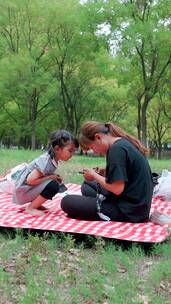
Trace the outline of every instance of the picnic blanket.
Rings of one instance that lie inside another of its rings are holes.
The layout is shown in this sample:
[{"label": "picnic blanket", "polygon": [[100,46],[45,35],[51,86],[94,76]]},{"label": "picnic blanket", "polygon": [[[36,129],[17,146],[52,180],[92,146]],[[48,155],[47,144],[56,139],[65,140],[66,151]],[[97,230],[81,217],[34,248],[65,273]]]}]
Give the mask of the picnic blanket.
[{"label": "picnic blanket", "polygon": [[[125,240],[139,242],[145,242],[156,243],[164,241],[170,234],[171,225],[159,225],[151,222],[134,224],[132,223],[97,221],[88,221],[73,219],[70,218],[61,210],[60,205],[62,194],[57,194],[52,201],[48,201],[43,205],[50,209],[45,212],[45,216],[33,216],[25,212],[24,213],[25,206],[17,205],[12,202],[11,194],[0,193],[0,227],[22,228],[66,232],[84,234],[92,235],[121,240]],[[152,211],[156,209],[161,212],[171,215],[171,208],[164,199],[158,197],[152,200]],[[74,184],[67,184],[69,193],[76,194],[80,194],[80,185]]]}]

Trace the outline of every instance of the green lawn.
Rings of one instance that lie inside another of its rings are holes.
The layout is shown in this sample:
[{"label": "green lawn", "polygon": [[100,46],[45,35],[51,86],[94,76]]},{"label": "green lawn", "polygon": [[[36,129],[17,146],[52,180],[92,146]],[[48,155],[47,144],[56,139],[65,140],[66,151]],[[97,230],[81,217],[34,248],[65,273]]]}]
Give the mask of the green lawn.
[{"label": "green lawn", "polygon": [[[75,155],[72,159],[67,162],[62,162],[59,168],[59,172],[63,175],[65,182],[81,183],[82,181],[82,176],[80,176],[77,172],[83,168],[90,167],[104,167],[105,165],[105,158],[101,157],[90,157]],[[14,150],[0,149],[0,174],[4,173],[9,169],[23,162],[29,162],[43,153],[39,150],[36,151],[24,150]],[[160,172],[164,169],[166,169],[171,170],[171,161],[167,159],[168,160],[161,160],[149,159],[149,162],[152,169],[153,170],[151,171]]]},{"label": "green lawn", "polygon": [[[13,230],[1,229],[0,234],[0,303],[5,304],[14,304],[18,303],[25,304],[98,304],[158,304],[171,303],[171,243],[170,239],[165,243],[150,247],[150,251],[139,243],[124,247],[125,243],[117,243],[113,241],[89,236],[80,236],[68,235],[60,233],[51,233],[37,234],[33,231],[28,233],[22,230]],[[72,160],[64,164],[61,164],[60,171],[66,182],[76,182],[81,183],[83,177],[76,173],[84,167],[104,166],[105,162],[103,158],[93,158],[78,156],[74,156]],[[8,169],[22,162],[31,160],[42,153],[41,151],[33,151],[0,150],[0,175]],[[171,169],[171,163],[167,160],[158,161],[154,160],[150,160],[152,170],[159,172],[164,168]]]}]

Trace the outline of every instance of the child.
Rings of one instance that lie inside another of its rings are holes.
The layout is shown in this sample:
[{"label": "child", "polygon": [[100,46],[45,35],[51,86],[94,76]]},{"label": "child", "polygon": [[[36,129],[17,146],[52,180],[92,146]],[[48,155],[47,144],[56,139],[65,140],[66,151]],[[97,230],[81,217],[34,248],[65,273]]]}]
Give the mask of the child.
[{"label": "child", "polygon": [[138,223],[149,220],[149,215],[153,190],[153,184],[151,170],[145,156],[147,149],[143,146],[139,140],[124,131],[113,123],[103,123],[91,121],[84,124],[81,131],[80,144],[84,150],[93,149],[94,153],[106,155],[106,170],[92,169],[84,169],[83,173],[85,180],[82,186],[82,192],[83,196],[73,195],[68,195],[63,198],[61,204],[62,209],[71,217],[89,220],[97,220],[101,219],[108,220]]},{"label": "child", "polygon": [[49,143],[49,148],[48,152],[42,155],[34,160],[23,168],[23,169],[16,172],[14,178],[15,188],[13,192],[13,202],[19,204],[24,204],[30,202],[25,211],[33,215],[45,215],[41,210],[37,210],[44,204],[47,199],[52,199],[55,194],[59,192],[61,181],[62,183],[62,178],[54,173],[58,166],[58,163],[60,160],[65,161],[69,160],[72,156],[75,150],[78,148],[79,144],[77,140],[70,132],[63,130],[59,130],[52,132]]}]

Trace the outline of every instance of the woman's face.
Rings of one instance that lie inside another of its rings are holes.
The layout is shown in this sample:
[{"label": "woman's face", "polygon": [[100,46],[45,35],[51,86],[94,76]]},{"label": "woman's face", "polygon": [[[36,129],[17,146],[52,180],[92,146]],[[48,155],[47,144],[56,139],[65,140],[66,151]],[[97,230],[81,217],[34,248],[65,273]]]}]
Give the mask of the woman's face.
[{"label": "woman's face", "polygon": [[95,154],[99,154],[106,155],[107,152],[109,148],[109,144],[107,138],[107,136],[103,134],[99,133],[95,135],[95,139],[89,146],[89,148],[93,150]]}]

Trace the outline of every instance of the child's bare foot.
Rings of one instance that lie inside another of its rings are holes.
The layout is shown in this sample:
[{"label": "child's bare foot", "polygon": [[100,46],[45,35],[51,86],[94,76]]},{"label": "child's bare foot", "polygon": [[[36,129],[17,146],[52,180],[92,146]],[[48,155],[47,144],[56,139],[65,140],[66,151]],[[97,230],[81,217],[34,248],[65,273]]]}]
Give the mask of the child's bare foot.
[{"label": "child's bare foot", "polygon": [[41,206],[37,208],[38,210],[47,211],[49,209],[43,206]]},{"label": "child's bare foot", "polygon": [[37,209],[32,209],[26,208],[25,211],[26,212],[31,215],[36,216],[43,216],[46,214],[44,212]]}]

